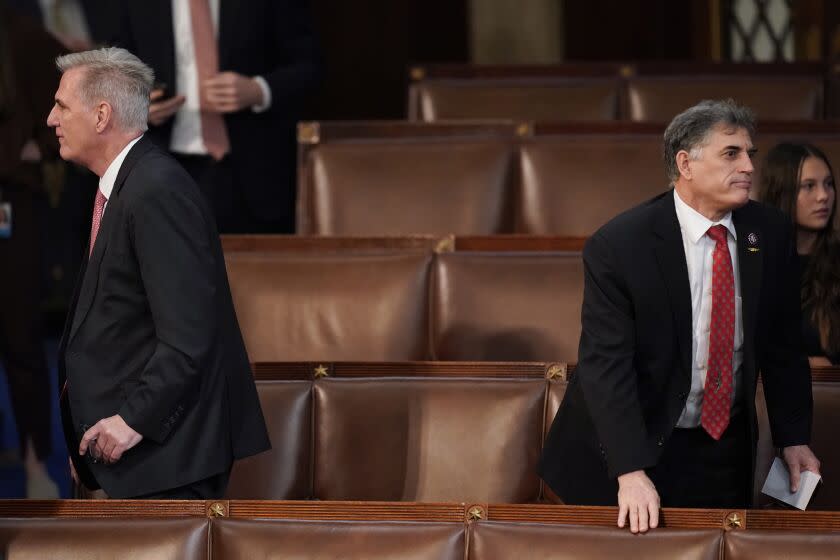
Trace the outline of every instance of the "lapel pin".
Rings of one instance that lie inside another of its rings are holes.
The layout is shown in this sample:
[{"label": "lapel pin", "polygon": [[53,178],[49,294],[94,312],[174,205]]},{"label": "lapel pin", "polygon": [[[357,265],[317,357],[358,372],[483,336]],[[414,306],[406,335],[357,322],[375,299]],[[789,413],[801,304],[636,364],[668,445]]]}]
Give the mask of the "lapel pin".
[{"label": "lapel pin", "polygon": [[757,234],[752,232],[747,235],[747,243],[748,245],[747,250],[750,252],[759,252],[758,244],[759,242],[759,238]]}]

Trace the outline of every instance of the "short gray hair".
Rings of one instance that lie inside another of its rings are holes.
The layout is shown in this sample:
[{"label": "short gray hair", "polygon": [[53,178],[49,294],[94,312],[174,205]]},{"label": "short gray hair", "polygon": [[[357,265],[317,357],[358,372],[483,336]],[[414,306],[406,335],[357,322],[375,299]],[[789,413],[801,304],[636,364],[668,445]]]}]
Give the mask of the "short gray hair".
[{"label": "short gray hair", "polygon": [[154,83],[154,71],[129,51],[121,48],[111,47],[59,56],[56,60],[57,67],[63,73],[74,68],[84,68],[86,72],[81,83],[79,94],[83,102],[90,106],[101,101],[107,101],[113,109],[117,122],[121,128],[127,131],[146,131],[151,91]]},{"label": "short gray hair", "polygon": [[671,182],[676,181],[680,175],[676,160],[677,153],[683,150],[687,151],[693,159],[697,159],[703,146],[707,143],[710,132],[719,125],[732,129],[744,128],[752,138],[755,133],[755,116],[749,108],[739,105],[732,99],[726,100],[705,100],[677,115],[668,126],[664,134],[662,154],[666,173]]}]

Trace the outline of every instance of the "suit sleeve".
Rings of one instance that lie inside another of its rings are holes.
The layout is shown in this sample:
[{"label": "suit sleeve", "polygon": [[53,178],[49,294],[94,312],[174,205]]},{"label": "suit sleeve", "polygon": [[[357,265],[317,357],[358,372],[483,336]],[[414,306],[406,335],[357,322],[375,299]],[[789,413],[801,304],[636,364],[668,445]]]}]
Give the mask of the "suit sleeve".
[{"label": "suit sleeve", "polygon": [[582,314],[582,328],[577,375],[591,417],[606,458],[608,473],[612,477],[653,466],[656,462],[656,455],[649,447],[647,430],[641,407],[634,364],[635,346],[635,324],[632,302],[615,255],[602,234],[597,234],[588,241],[584,250],[584,296]]},{"label": "suit sleeve", "polygon": [[759,361],[774,444],[777,448],[810,443],[813,403],[810,370],[803,348],[801,334],[801,314],[799,268],[793,233],[790,228],[786,228],[783,238],[781,256],[778,261],[782,265],[772,270],[765,270],[763,274],[773,274],[778,280],[778,296],[776,300],[769,302],[768,339],[759,352]]},{"label": "suit sleeve", "polygon": [[133,237],[133,245],[156,334],[156,347],[140,377],[140,382],[118,412],[128,425],[152,441],[162,442],[177,423],[179,418],[199,395],[203,366],[214,340],[217,319],[215,305],[216,286],[209,228],[201,208],[184,191],[176,188],[148,188],[132,205],[129,222]]},{"label": "suit sleeve", "polygon": [[280,63],[268,72],[261,74],[266,81],[271,91],[271,106],[268,111],[280,110],[284,112],[288,112],[288,105],[300,104],[308,93],[315,89],[321,77],[322,67],[322,56],[312,25],[309,0],[281,0],[273,3],[272,10],[275,31],[273,39]]}]

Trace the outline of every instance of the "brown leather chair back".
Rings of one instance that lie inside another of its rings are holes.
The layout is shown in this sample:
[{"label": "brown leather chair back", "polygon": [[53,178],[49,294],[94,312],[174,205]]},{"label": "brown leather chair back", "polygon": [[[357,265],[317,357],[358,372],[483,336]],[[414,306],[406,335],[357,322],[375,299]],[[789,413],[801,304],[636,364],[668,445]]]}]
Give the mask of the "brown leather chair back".
[{"label": "brown leather chair back", "polygon": [[249,520],[221,519],[212,523],[212,557],[228,560],[251,560],[257,558],[282,558],[286,560],[299,560],[345,558],[362,558],[374,560],[397,558],[409,560],[463,560],[465,548],[465,531],[462,523],[346,521]]},{"label": "brown leather chair back", "polygon": [[465,234],[490,234],[511,230],[510,202],[515,174],[513,170],[515,149],[510,139],[490,136],[483,138],[465,138],[371,139],[320,144],[309,149],[304,156],[298,204],[298,233],[325,235],[391,235],[460,233]]},{"label": "brown leather chair back", "polygon": [[682,111],[705,99],[721,99],[732,98],[754,110],[760,120],[798,120],[819,119],[823,118],[823,80],[821,76],[722,76],[704,75],[693,76],[681,75],[677,76],[639,76],[630,78],[628,84],[628,118],[633,121],[656,122],[666,123]]},{"label": "brown leather chair back", "polygon": [[583,290],[583,268],[580,253],[482,253],[457,252],[438,255],[434,266],[432,302],[432,341],[434,358],[440,360],[491,361],[576,361],[580,331],[580,319]]},{"label": "brown leather chair back", "polygon": [[555,78],[507,79],[429,80],[411,85],[409,93],[410,102],[409,119],[419,121],[433,122],[438,120],[505,118],[520,120],[555,121],[607,121],[617,119],[619,114],[621,83],[617,77]]},{"label": "brown leather chair back", "polygon": [[520,206],[517,218],[517,230],[524,233],[575,236],[589,236],[614,216],[668,189],[668,181],[665,175],[661,157],[661,134],[611,134],[567,133],[548,136],[540,136],[523,140],[521,151],[521,183]]},{"label": "brown leather chair back", "polygon": [[715,529],[678,529],[660,528],[642,536],[634,535],[628,531],[615,528],[554,525],[531,523],[493,522],[481,522],[469,526],[470,534],[468,560],[507,560],[513,558],[550,558],[554,560],[599,560],[607,558],[635,558],[649,560],[678,558],[682,560],[718,560],[723,532]]},{"label": "brown leather chair back", "polygon": [[311,380],[258,380],[256,384],[272,447],[269,451],[235,462],[226,495],[227,499],[287,500],[309,498],[311,494],[311,447],[312,417]]},{"label": "brown leather chair back", "polygon": [[729,560],[743,560],[759,558],[763,560],[784,560],[794,558],[798,560],[813,560],[831,558],[836,558],[840,549],[840,533],[816,528],[812,530],[787,531],[782,529],[768,530],[730,531],[725,534],[722,558]]},{"label": "brown leather chair back", "polygon": [[129,557],[138,560],[208,560],[208,523],[205,517],[189,518],[145,519],[129,518],[107,519],[18,519],[0,518],[0,557],[11,560],[24,559],[76,560],[81,558],[112,559]]},{"label": "brown leather chair back", "polygon": [[540,483],[535,471],[541,447],[541,434],[544,409],[545,383],[543,379],[437,379],[433,378],[333,379],[315,380],[315,450],[314,497],[323,500],[372,500],[494,502],[519,503],[535,501],[539,495]]},{"label": "brown leather chair back", "polygon": [[373,251],[346,253],[233,253],[225,256],[234,304],[251,362],[339,360],[398,361],[427,359],[429,353],[428,334],[428,285],[432,255],[424,251]]}]

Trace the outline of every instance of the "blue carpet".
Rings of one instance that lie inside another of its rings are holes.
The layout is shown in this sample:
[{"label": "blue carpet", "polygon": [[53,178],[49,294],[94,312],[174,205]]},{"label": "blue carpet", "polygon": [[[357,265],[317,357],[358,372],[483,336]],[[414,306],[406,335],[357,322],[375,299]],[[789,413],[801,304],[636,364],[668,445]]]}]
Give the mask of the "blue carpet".
[{"label": "blue carpet", "polygon": [[[52,452],[47,463],[48,470],[54,481],[58,484],[62,497],[70,497],[71,492],[66,445],[63,438],[57,396],[57,340],[50,340],[45,346],[49,365],[51,393],[54,397],[51,414],[52,436]],[[0,364],[0,411],[2,431],[0,431],[0,456],[7,457],[17,450],[18,442],[14,417],[12,412],[5,371]],[[25,497],[25,478],[23,468],[18,464],[13,464],[3,461],[0,465],[0,498],[18,498]]]}]

